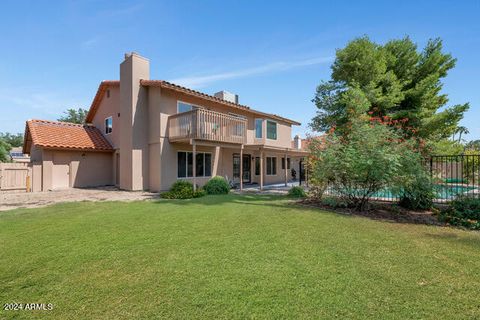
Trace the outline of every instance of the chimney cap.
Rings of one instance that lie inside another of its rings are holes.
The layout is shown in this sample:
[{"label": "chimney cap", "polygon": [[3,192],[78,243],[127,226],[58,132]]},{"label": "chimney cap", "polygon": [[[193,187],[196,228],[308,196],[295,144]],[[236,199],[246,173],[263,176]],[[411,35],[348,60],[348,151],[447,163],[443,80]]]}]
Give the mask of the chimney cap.
[{"label": "chimney cap", "polygon": [[224,90],[217,92],[213,95],[216,97],[223,100],[238,104],[239,103],[239,99],[238,95],[225,90]]},{"label": "chimney cap", "polygon": [[137,52],[135,51],[130,51],[132,52],[128,52],[124,54],[124,59],[126,60],[131,57],[134,56],[148,61],[148,59],[142,56]]}]

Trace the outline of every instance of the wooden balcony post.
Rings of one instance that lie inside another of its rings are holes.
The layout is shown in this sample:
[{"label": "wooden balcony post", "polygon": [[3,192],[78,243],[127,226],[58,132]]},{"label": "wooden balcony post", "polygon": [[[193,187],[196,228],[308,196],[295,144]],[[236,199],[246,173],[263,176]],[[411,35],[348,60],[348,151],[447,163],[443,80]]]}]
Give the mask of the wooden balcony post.
[{"label": "wooden balcony post", "polygon": [[263,161],[264,156],[263,149],[260,153],[260,190],[263,190],[264,172],[263,173],[264,168]]},{"label": "wooden balcony post", "polygon": [[[193,158],[193,169],[192,167],[193,175],[193,190],[196,191],[196,142],[193,138],[192,143],[192,150],[193,150],[192,154]],[[187,158],[187,168],[188,166],[188,156]]]},{"label": "wooden balcony post", "polygon": [[243,189],[243,145],[242,143],[240,150],[240,191],[244,190]]},{"label": "wooden balcony post", "polygon": [[285,179],[285,187],[287,187],[288,180],[287,167],[287,152],[285,152],[284,161],[284,165],[285,171],[284,169]]}]

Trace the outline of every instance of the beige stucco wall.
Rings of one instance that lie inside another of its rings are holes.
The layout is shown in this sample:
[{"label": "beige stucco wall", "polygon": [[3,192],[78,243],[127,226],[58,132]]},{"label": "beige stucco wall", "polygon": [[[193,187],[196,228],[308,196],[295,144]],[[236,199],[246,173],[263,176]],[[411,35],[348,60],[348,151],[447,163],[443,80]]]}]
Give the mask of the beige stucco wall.
[{"label": "beige stucco wall", "polygon": [[[99,152],[64,151],[42,149],[42,156],[43,159],[41,167],[41,190],[45,191],[57,189],[66,181],[66,187],[93,187],[98,186],[113,185],[114,181],[112,162],[113,153]],[[35,189],[38,189],[38,180],[34,178]]]},{"label": "beige stucco wall", "polygon": [[149,170],[148,117],[148,103],[147,88],[140,86],[140,79],[149,79],[149,60],[136,54],[132,54],[124,60],[120,66],[120,111],[121,115],[120,120],[121,125],[120,136],[120,187],[129,190],[144,190],[149,188]]},{"label": "beige stucco wall", "polygon": [[32,192],[38,192],[42,191],[42,180],[43,182],[42,173],[42,167],[41,163],[32,163],[30,164],[31,168],[31,179],[32,183],[31,188],[32,186]]},{"label": "beige stucco wall", "polygon": [[[174,182],[178,180],[177,151],[192,151],[193,149],[192,145],[186,144],[172,144],[168,142],[168,139],[162,138],[160,145],[162,157],[159,163],[159,173],[156,185],[151,184],[151,191],[164,191],[168,190]],[[197,152],[207,152],[212,154],[212,175],[209,177],[196,177],[196,185],[203,186],[212,176],[221,175],[220,169],[222,166],[220,157],[221,153],[220,148],[211,146],[197,146]],[[193,182],[193,178],[181,178]]]},{"label": "beige stucco wall", "polygon": [[[238,114],[247,118],[247,144],[264,144],[267,146],[271,146],[287,148],[291,148],[291,125],[277,120],[272,120],[277,123],[277,140],[266,139],[266,122],[267,118],[255,115],[250,112],[244,110],[236,109],[211,101],[205,101],[199,98],[176,92],[169,90],[161,89],[157,87],[150,87],[148,95],[149,99],[149,109],[152,110],[158,109],[154,112],[150,111],[149,125],[150,125],[149,133],[151,138],[158,136],[168,136],[168,117],[177,113],[177,101],[181,101],[204,107],[217,112]],[[263,119],[263,131],[264,139],[255,139],[255,118]]]},{"label": "beige stucco wall", "polygon": [[[263,154],[264,158],[263,163],[263,181],[264,185],[268,184],[285,183],[285,172],[282,168],[282,159],[284,155],[277,153],[264,151]],[[222,166],[219,171],[219,175],[220,175],[231,180],[233,179],[233,154],[240,154],[240,150],[223,148],[222,151],[221,160]],[[252,182],[260,184],[260,175],[255,175],[255,158],[261,156],[260,150],[244,149],[243,154],[251,156],[251,172]],[[276,175],[266,175],[266,157],[277,157],[277,166]],[[288,156],[286,157],[291,159],[291,168],[293,167],[297,172],[297,180],[298,178],[298,158]],[[291,182],[291,169],[288,169],[287,172],[287,180]]]},{"label": "beige stucco wall", "polygon": [[[93,125],[98,128],[111,144],[115,148],[119,148],[120,141],[119,143],[121,129],[120,116],[120,86],[112,86],[107,89],[110,92],[109,97],[107,93],[106,93],[101,101],[96,113],[92,121]],[[105,134],[105,119],[112,116],[112,125],[113,129],[111,134]]]},{"label": "beige stucco wall", "polygon": [[[262,144],[279,147],[290,148],[291,144],[291,125],[277,121],[278,129],[278,140],[263,139],[259,140],[255,139],[255,118],[259,117],[242,110],[234,110],[217,103],[205,101],[201,99],[156,87],[148,87],[148,133],[149,155],[149,189],[153,191],[168,190],[177,179],[177,151],[192,151],[192,146],[188,144],[170,143],[168,139],[168,117],[177,113],[177,100],[208,108],[215,111],[227,113],[232,112],[244,116],[248,119],[247,132],[247,142],[251,144]],[[240,153],[240,147],[232,149],[209,146],[197,146],[199,152],[204,151],[212,153],[212,176],[219,175],[233,179],[233,153]],[[264,184],[284,182],[284,173],[281,169],[280,158],[283,156],[277,154],[277,176],[264,176]],[[244,154],[250,154],[254,157],[260,155],[259,151],[245,149]],[[197,184],[201,186],[210,178],[197,177]],[[254,175],[254,164],[252,160],[252,182],[259,182],[259,177]],[[266,121],[264,121],[263,132],[266,136]],[[264,173],[266,173],[266,161],[264,161]],[[265,153],[265,156],[272,156],[275,154]],[[287,175],[290,177],[290,170]]]},{"label": "beige stucco wall", "polygon": [[[266,118],[241,109],[235,109],[214,101],[206,101],[200,98],[157,87],[144,87],[139,84],[141,79],[149,79],[149,60],[132,53],[120,64],[120,86],[109,87],[109,97],[105,94],[92,122],[103,134],[105,130],[104,125],[105,118],[112,116],[113,124],[113,132],[106,137],[116,149],[119,159],[119,177],[117,180],[117,155],[108,155],[110,176],[98,179],[102,183],[106,178],[111,184],[118,180],[121,188],[131,190],[149,189],[153,191],[166,190],[177,180],[177,150],[192,151],[192,145],[171,144],[168,139],[168,117],[177,113],[177,100],[193,104],[218,112],[238,114],[247,118],[247,145],[262,145],[283,148],[291,148],[291,124],[274,119],[277,124],[277,140],[266,139]],[[211,175],[227,176],[232,180],[232,154],[238,150],[211,146],[207,147],[198,147],[198,151],[212,151],[214,167]],[[51,180],[63,175],[61,167],[54,167],[54,156],[47,153],[42,160],[42,174],[47,187],[51,188],[54,184]],[[91,180],[88,172],[84,180],[78,174],[84,174],[81,168],[82,161],[75,160],[72,164],[72,169],[78,171],[74,179],[83,185]],[[263,139],[255,139],[255,118],[263,118]],[[284,176],[278,168],[276,176],[265,176],[264,184],[284,181]],[[106,161],[100,160],[99,168],[94,165],[94,171],[106,170]],[[197,184],[202,185],[209,178],[197,178]],[[252,180],[257,181],[254,175],[254,163],[252,160]],[[279,159],[276,164],[281,168]]]}]

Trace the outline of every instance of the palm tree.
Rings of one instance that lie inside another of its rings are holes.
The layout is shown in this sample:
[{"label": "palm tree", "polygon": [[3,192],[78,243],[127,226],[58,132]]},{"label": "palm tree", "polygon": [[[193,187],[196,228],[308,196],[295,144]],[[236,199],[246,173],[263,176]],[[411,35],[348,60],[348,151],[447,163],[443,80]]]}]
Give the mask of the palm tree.
[{"label": "palm tree", "polygon": [[462,134],[469,134],[469,130],[465,127],[463,126],[459,126],[456,131],[458,131],[456,132],[460,134],[459,135],[458,142],[461,142],[462,140]]}]

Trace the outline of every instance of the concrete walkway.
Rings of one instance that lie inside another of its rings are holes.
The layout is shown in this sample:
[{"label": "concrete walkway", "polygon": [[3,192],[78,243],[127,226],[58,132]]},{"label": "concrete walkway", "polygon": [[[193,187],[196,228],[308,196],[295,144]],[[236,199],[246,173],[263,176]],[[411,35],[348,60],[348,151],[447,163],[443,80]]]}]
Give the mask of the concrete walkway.
[{"label": "concrete walkway", "polygon": [[[245,193],[262,194],[272,194],[283,195],[287,194],[290,189],[294,186],[299,186],[299,182],[297,181],[293,181],[295,182],[288,182],[286,187],[284,183],[274,184],[264,185],[264,186],[263,190],[260,190],[260,186],[258,184],[250,185],[244,185],[243,191],[238,190],[240,189],[236,189],[232,192],[239,194]],[[302,187],[305,187],[304,183],[302,183]]]},{"label": "concrete walkway", "polygon": [[140,191],[126,191],[113,187],[101,187],[103,188],[79,189],[73,189],[59,190],[44,192],[35,192],[31,193],[21,192],[0,192],[0,211],[9,210],[19,208],[29,208],[42,207],[57,203],[66,202],[89,201],[130,201],[154,199],[158,199],[159,195],[155,193]]}]

